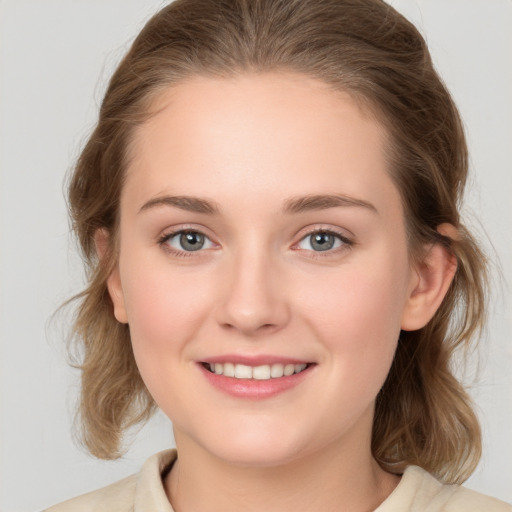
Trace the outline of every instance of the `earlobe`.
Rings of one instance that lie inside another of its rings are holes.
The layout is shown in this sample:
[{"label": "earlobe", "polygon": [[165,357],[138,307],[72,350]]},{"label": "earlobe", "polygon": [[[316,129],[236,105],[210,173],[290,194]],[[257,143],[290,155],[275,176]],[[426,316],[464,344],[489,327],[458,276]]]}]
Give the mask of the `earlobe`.
[{"label": "earlobe", "polygon": [[[114,315],[117,321],[121,323],[128,323],[124,299],[118,263],[116,262],[109,274],[106,282],[108,291],[113,304],[114,311]],[[101,263],[106,264],[106,260],[110,257],[109,253],[110,249],[110,233],[105,229],[98,229],[95,234],[94,238],[97,256]]]},{"label": "earlobe", "polygon": [[[450,248],[440,243],[434,243],[428,250],[422,260],[415,267],[415,281],[403,312],[401,330],[411,331],[420,329],[427,324],[437,311],[446,295],[457,270],[457,262],[456,257]],[[457,239],[457,229],[450,224],[443,224],[438,227],[439,233],[452,239]]]},{"label": "earlobe", "polygon": [[107,285],[110,296],[114,307],[114,315],[117,321],[121,323],[128,323],[123,292],[121,282],[119,271],[119,267],[117,264],[114,269],[111,273],[107,280]]}]

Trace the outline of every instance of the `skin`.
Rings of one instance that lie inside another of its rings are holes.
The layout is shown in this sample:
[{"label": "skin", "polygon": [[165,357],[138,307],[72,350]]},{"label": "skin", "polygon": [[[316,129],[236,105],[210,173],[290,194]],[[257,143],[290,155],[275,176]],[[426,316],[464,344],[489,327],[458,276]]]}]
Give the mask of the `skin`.
[{"label": "skin", "polygon": [[[285,510],[336,510],[357,511],[374,510],[396,486],[398,478],[383,471],[372,458],[370,448],[374,401],[390,369],[400,329],[418,329],[429,321],[442,300],[455,271],[454,259],[438,246],[426,248],[424,261],[413,265],[407,248],[402,204],[383,153],[388,138],[382,126],[355,103],[348,94],[333,91],[320,81],[292,74],[274,73],[223,79],[196,77],[166,90],[155,104],[156,114],[135,132],[131,161],[121,199],[119,264],[108,282],[117,321],[129,323],[135,357],[142,376],[154,399],[172,421],[180,458],[165,481],[167,493],[176,511]],[[233,397],[215,388],[205,379],[199,362],[225,355],[290,357],[313,363],[306,377],[294,388],[262,400]],[[341,205],[287,212],[290,201],[305,196],[337,194],[349,199]],[[207,236],[203,250],[186,252],[172,233],[182,229],[196,230]],[[188,196],[208,200],[217,210],[213,213],[189,211],[162,197]],[[336,233],[334,249],[315,252],[309,236],[312,230]]]}]

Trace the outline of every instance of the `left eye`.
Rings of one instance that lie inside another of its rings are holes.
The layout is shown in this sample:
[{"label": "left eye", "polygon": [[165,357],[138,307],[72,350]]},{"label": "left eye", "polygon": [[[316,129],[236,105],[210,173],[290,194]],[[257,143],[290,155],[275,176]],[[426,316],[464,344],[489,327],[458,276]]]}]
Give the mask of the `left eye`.
[{"label": "left eye", "polygon": [[341,236],[331,232],[325,231],[318,231],[308,235],[301,240],[297,246],[301,249],[310,250],[318,252],[331,250],[339,247],[348,242],[341,237]]},{"label": "left eye", "polygon": [[166,237],[165,242],[166,243],[173,248],[179,251],[193,252],[198,250],[211,248],[213,244],[207,236],[197,231],[186,230],[188,231],[180,231]]}]

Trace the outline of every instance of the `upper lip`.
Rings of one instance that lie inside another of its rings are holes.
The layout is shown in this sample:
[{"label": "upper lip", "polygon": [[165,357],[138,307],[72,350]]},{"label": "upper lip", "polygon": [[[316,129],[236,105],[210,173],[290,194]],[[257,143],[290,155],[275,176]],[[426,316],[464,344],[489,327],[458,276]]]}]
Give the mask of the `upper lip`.
[{"label": "upper lip", "polygon": [[227,354],[225,355],[219,355],[205,358],[200,361],[202,363],[228,363],[239,364],[256,367],[257,366],[277,364],[305,364],[313,362],[303,359],[273,355],[247,355]]}]

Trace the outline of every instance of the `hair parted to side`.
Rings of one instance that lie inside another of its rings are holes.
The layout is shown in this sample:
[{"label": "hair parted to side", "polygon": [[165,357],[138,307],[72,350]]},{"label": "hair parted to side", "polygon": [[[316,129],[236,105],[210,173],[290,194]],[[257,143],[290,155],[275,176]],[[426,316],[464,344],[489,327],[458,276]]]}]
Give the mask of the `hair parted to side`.
[{"label": "hair parted to side", "polygon": [[[377,399],[372,440],[373,455],[384,469],[400,474],[410,464],[418,464],[445,482],[462,482],[473,471],[480,456],[480,430],[468,396],[451,371],[451,361],[455,348],[466,345],[482,325],[485,309],[485,258],[459,218],[458,212],[467,174],[467,150],[461,121],[452,99],[434,69],[424,39],[410,22],[382,0],[176,0],[149,20],[114,73],[101,106],[99,120],[78,161],[69,188],[70,212],[88,271],[89,287],[76,297],[80,302],[74,327],[75,338],[81,350],[82,390],[79,412],[84,443],[92,454],[105,459],[119,457],[123,430],[150,417],[155,406],[139,374],[131,349],[129,327],[116,322],[105,281],[116,264],[116,245],[120,195],[125,171],[130,158],[130,143],[133,130],[151,116],[151,105],[161,91],[188,77],[200,75],[230,77],[249,72],[291,71],[317,78],[363,102],[387,128],[391,140],[388,150],[390,172],[403,201],[411,254],[418,255],[426,244],[442,243],[456,255],[458,266],[454,281],[438,312],[425,328],[412,332],[402,332],[390,374]],[[93,238],[99,228],[110,233],[108,251],[99,261]],[[458,230],[458,238],[449,240],[435,230],[442,223],[452,223]]]}]

